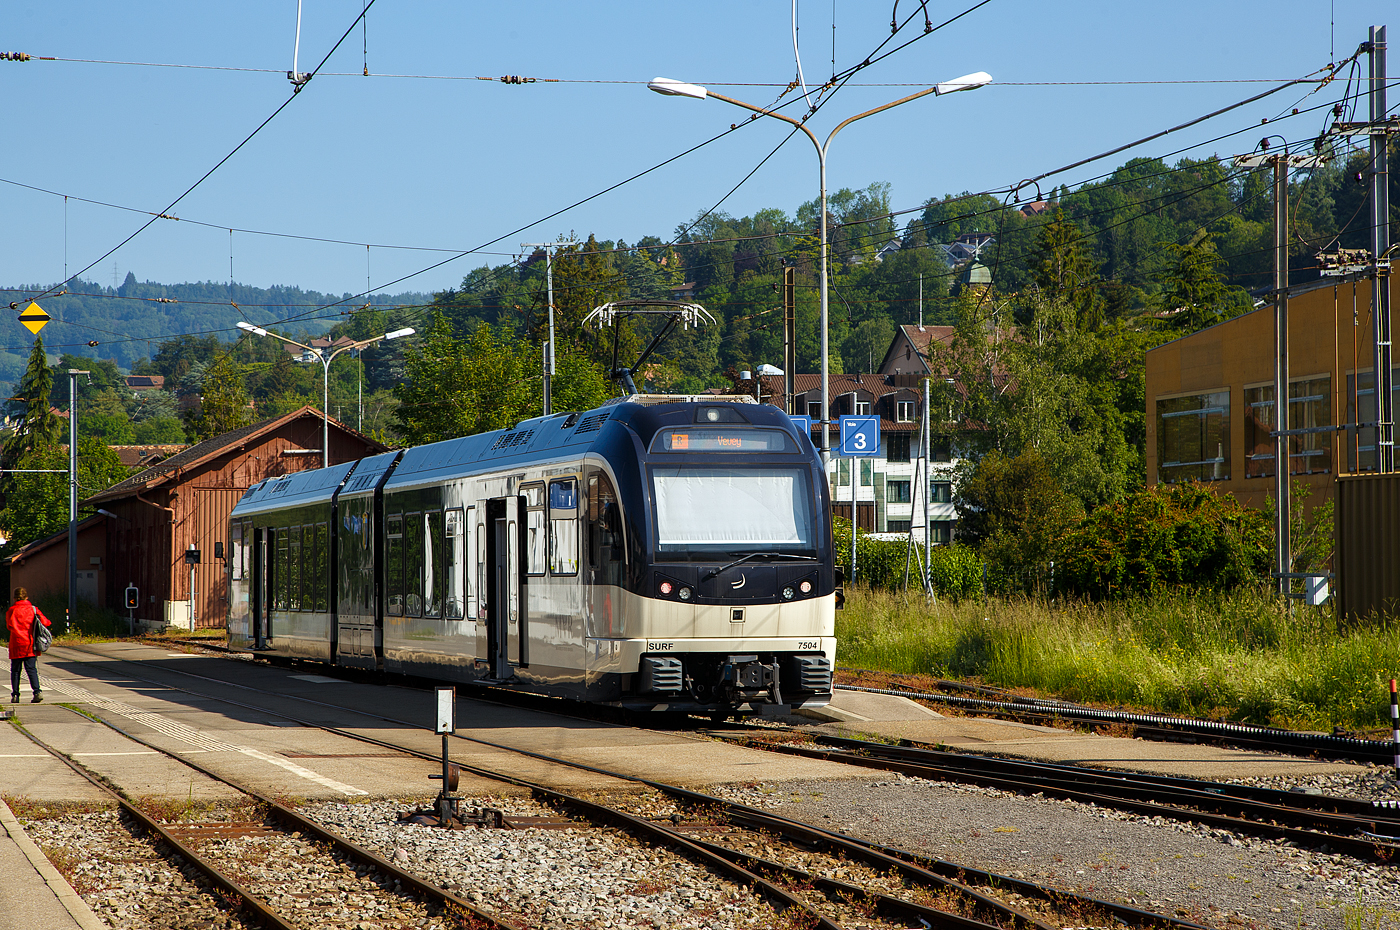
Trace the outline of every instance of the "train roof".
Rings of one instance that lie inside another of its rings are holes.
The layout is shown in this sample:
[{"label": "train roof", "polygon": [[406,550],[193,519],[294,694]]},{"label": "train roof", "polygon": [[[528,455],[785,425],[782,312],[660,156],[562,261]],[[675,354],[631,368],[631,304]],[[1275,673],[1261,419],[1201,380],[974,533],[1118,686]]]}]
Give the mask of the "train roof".
[{"label": "train roof", "polygon": [[341,500],[372,494],[381,485],[386,491],[430,484],[466,474],[503,469],[565,454],[579,456],[591,447],[615,442],[622,423],[641,433],[644,446],[657,428],[691,421],[692,414],[666,408],[716,404],[746,405],[741,419],[757,426],[786,426],[798,436],[803,435],[779,408],[757,404],[743,395],[702,396],[688,395],[635,395],[583,413],[563,413],[524,420],[511,428],[438,442],[369,457],[359,461],[267,480],[251,488],[235,508],[235,515],[246,515],[328,500],[343,481]]},{"label": "train roof", "polygon": [[[386,457],[382,455],[370,459],[344,463],[326,468],[304,471],[265,480],[249,488],[234,509],[235,515],[246,515],[325,501],[360,462]],[[387,453],[391,459],[397,453]]]}]

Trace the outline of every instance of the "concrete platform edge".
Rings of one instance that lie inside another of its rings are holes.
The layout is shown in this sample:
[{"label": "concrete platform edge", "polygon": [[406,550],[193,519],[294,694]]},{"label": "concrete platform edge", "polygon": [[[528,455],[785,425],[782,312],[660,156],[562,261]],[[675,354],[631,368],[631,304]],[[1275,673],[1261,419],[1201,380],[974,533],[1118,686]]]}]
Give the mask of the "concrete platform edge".
[{"label": "concrete platform edge", "polygon": [[18,820],[6,803],[0,799],[0,825],[19,848],[64,908],[82,930],[108,930],[107,925],[100,920],[27,834]]}]

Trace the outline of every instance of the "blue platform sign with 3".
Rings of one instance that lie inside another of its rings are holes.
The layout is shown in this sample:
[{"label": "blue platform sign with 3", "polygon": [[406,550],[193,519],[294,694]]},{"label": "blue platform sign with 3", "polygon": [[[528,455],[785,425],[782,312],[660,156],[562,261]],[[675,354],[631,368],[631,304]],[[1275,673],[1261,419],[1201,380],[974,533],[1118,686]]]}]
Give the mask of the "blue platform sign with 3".
[{"label": "blue platform sign with 3", "polygon": [[880,440],[880,417],[873,415],[847,415],[839,417],[840,438],[838,450],[839,455],[845,457],[879,457]]}]

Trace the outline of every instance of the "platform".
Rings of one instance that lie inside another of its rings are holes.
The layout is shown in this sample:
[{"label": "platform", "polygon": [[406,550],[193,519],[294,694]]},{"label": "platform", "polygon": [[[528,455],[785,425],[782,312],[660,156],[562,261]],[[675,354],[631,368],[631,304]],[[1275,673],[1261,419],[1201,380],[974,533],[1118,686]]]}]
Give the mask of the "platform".
[{"label": "platform", "polygon": [[25,833],[9,807],[0,799],[0,891],[0,930],[107,930],[106,925],[100,921]]},{"label": "platform", "polygon": [[841,737],[898,739],[968,751],[1020,757],[1043,762],[1129,770],[1155,774],[1206,779],[1353,774],[1365,767],[1346,763],[1319,761],[1281,754],[1221,748],[1215,746],[1112,737],[983,717],[946,716],[904,697],[838,689],[829,707],[801,711],[804,718],[818,721],[807,726],[813,731]]}]

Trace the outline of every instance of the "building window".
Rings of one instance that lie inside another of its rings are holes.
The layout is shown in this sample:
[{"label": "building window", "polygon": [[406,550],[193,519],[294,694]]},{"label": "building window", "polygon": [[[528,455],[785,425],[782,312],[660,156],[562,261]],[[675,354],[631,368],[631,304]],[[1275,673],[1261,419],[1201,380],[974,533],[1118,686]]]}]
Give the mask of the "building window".
[{"label": "building window", "polygon": [[953,521],[943,520],[938,521],[931,521],[930,525],[932,542],[937,545],[947,545],[951,544],[952,540]]},{"label": "building window", "polygon": [[896,401],[896,422],[903,423],[911,423],[915,421],[916,402],[912,400],[906,401]]},{"label": "building window", "polygon": [[860,483],[862,487],[872,487],[874,482],[873,479],[873,461],[867,458],[860,459]]},{"label": "building window", "polygon": [[806,405],[807,416],[815,422],[821,421],[821,405],[819,401],[808,401]]},{"label": "building window", "polygon": [[1217,481],[1229,479],[1229,392],[1222,391],[1160,400],[1156,401],[1157,451],[1158,480],[1167,483],[1191,480]]},{"label": "building window", "polygon": [[[1347,424],[1374,423],[1377,419],[1375,381],[1373,373],[1368,370],[1347,376]],[[1374,471],[1376,467],[1375,447],[1377,430],[1372,426],[1360,428],[1349,426],[1346,432],[1348,470],[1352,472]],[[1392,368],[1392,412],[1400,411],[1400,367]]]},{"label": "building window", "polygon": [[907,480],[892,480],[887,482],[887,503],[900,504],[910,503],[910,492],[911,482]]},{"label": "building window", "polygon": [[929,487],[929,497],[930,503],[952,503],[952,483],[947,481],[931,481]]},{"label": "building window", "polygon": [[868,416],[871,412],[871,402],[857,399],[853,402],[854,414],[860,416]]},{"label": "building window", "polygon": [[911,433],[894,433],[886,433],[886,461],[891,462],[909,462],[911,450]]},{"label": "building window", "polygon": [[952,448],[951,437],[945,436],[932,436],[930,444],[929,457],[932,462],[946,463],[952,461]]},{"label": "building window", "polygon": [[887,527],[886,532],[893,533],[909,533],[911,526],[911,520],[899,520],[891,519],[887,521]]},{"label": "building window", "polygon": [[[1321,428],[1320,432],[1289,436],[1289,456],[1290,474],[1311,474],[1330,473],[1332,469],[1330,396],[1331,380],[1330,375],[1290,382],[1289,388],[1289,430]],[[1274,475],[1274,440],[1269,433],[1276,428],[1272,384],[1245,389],[1245,407],[1246,477],[1270,477]]]}]

